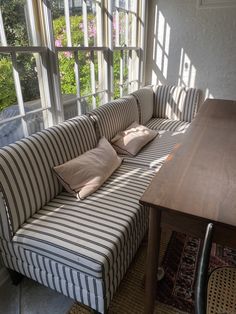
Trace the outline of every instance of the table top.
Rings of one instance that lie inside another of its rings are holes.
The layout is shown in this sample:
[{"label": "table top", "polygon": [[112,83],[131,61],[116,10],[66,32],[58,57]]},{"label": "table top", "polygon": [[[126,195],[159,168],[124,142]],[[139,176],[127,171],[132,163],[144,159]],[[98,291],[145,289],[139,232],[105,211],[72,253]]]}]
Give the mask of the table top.
[{"label": "table top", "polygon": [[209,99],[205,101],[196,117],[187,131],[181,143],[178,143],[159,172],[155,175],[149,186],[141,198],[140,203],[149,206],[169,211],[174,211],[184,215],[192,215],[204,220],[209,220],[229,225],[236,227],[236,101],[232,101],[215,99]]}]

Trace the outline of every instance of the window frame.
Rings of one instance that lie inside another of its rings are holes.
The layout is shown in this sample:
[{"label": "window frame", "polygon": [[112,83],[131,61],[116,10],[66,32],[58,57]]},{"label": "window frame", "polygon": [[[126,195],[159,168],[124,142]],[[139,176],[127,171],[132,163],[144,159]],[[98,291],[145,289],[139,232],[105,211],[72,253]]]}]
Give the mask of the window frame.
[{"label": "window frame", "polygon": [[[145,41],[146,13],[146,0],[136,1],[135,10],[129,10],[128,5],[128,0],[125,8],[115,8],[126,13],[126,26],[129,22],[128,14],[134,15],[136,20],[132,22],[132,46],[128,46],[128,27],[126,27],[125,46],[113,45],[113,0],[93,0],[96,7],[97,46],[89,46],[88,41],[88,30],[84,32],[84,47],[73,47],[72,44],[70,28],[70,6],[68,1],[64,0],[64,10],[66,17],[67,47],[55,47],[55,41],[53,29],[53,21],[50,0],[42,0],[35,2],[32,0],[26,0],[30,13],[31,18],[29,22],[32,27],[32,46],[8,46],[6,39],[1,12],[0,8],[0,37],[1,41],[0,52],[10,54],[13,66],[13,74],[17,98],[20,114],[0,121],[0,125],[20,118],[23,127],[24,137],[29,135],[26,119],[29,114],[42,112],[45,128],[56,124],[64,120],[64,107],[73,101],[77,101],[77,113],[79,116],[82,112],[81,103],[86,97],[92,97],[92,108],[97,108],[96,96],[104,95],[102,103],[106,103],[114,98],[114,66],[113,61],[115,52],[120,51],[120,76],[119,83],[120,97],[124,97],[124,87],[128,85],[128,93],[143,86],[144,82],[145,48]],[[20,80],[16,62],[16,53],[28,53],[37,54],[39,58],[37,66],[38,78],[40,92],[41,108],[29,112],[25,112]],[[60,74],[58,54],[64,51],[72,51],[75,61],[76,94],[74,99],[63,101],[60,84]],[[80,67],[78,57],[79,51],[90,52],[90,67],[91,93],[81,96],[80,85]],[[94,52],[100,53],[100,61],[103,66],[98,71],[99,80],[104,82],[102,90],[96,90],[94,59]],[[124,82],[123,77],[124,52],[129,53],[129,69],[133,70],[128,72],[128,81]],[[84,16],[87,17],[87,7],[86,0],[82,0],[83,12]]]}]

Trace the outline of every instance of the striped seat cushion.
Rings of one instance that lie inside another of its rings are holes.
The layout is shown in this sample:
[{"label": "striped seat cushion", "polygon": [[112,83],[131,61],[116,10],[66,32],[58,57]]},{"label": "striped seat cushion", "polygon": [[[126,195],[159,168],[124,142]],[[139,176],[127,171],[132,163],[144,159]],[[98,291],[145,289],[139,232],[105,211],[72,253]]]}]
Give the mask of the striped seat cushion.
[{"label": "striped seat cushion", "polygon": [[176,145],[182,141],[185,132],[172,132],[160,131],[160,135],[144,147],[138,155],[134,157],[130,157],[124,156],[124,162],[130,164],[134,164],[132,165],[147,167],[157,172],[161,167],[164,163],[169,154],[170,154]]},{"label": "striped seat cushion", "polygon": [[98,137],[99,138],[104,136],[110,141],[117,133],[126,129],[134,122],[139,122],[139,115],[137,103],[133,96],[128,96],[123,98],[115,100],[100,107],[88,113],[88,114],[92,119],[94,121]]},{"label": "striped seat cushion", "polygon": [[160,131],[183,131],[187,129],[190,124],[190,123],[184,121],[169,119],[154,118],[150,120],[146,125],[148,128]]},{"label": "striped seat cushion", "polygon": [[168,119],[180,120],[182,121],[191,122],[195,115],[198,109],[200,97],[199,90],[192,88],[187,88],[176,86],[157,86],[155,89],[155,98],[154,113],[154,117]]},{"label": "striped seat cushion", "polygon": [[84,115],[67,121],[21,140],[15,143],[0,149],[0,188],[4,198],[5,205],[5,210],[1,209],[0,214],[4,222],[9,218],[9,222],[10,228],[8,234],[4,234],[3,237],[10,238],[22,224],[39,209],[55,197],[63,189],[55,176],[52,172],[52,167],[70,160],[96,146],[97,140],[93,125],[90,119]]},{"label": "striped seat cushion", "polygon": [[13,238],[12,242],[22,248],[26,250],[40,255],[97,279],[101,279],[105,282],[106,290],[113,291],[120,281],[122,276],[118,273],[123,273],[128,266],[138,247],[146,229],[148,217],[146,209],[139,205],[139,200],[143,192],[148,185],[154,174],[152,170],[134,167],[130,165],[122,165],[97,192],[82,201],[78,200],[64,191],[31,217],[22,226],[16,233]]},{"label": "striped seat cushion", "polygon": [[153,88],[149,86],[138,90],[132,93],[132,94],[136,99],[138,104],[140,116],[140,124],[144,125],[153,117],[153,113],[154,95]]},{"label": "striped seat cushion", "polygon": [[105,295],[105,285],[101,279],[95,279],[95,278],[79,272],[71,268],[39,254],[24,249],[15,244],[0,239],[0,245],[3,249],[2,258],[6,267],[13,269],[29,278],[30,278],[44,285],[86,305],[96,310],[100,313],[104,313],[113,295],[112,293]]}]

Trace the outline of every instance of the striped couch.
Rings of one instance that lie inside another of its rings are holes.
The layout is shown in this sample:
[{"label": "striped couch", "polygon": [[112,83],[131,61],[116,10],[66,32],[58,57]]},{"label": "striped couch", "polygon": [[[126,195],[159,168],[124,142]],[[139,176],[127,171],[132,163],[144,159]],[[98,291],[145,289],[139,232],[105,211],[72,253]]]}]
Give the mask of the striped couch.
[{"label": "striped couch", "polygon": [[[178,142],[197,111],[198,99],[198,91],[163,86],[155,89],[144,88],[127,97],[116,100],[90,112],[88,116],[77,117],[45,130],[0,149],[0,252],[5,266],[39,282],[92,308],[101,313],[105,313],[118,286],[134,256],[147,229],[148,209],[139,204],[139,198],[174,146]],[[134,120],[160,130],[160,136],[150,143],[135,158],[125,157],[121,166],[103,185],[100,189],[84,200],[78,200],[63,190],[62,186],[52,172],[52,167],[72,159],[95,147],[100,137],[105,136],[109,141],[117,132],[126,129]]]}]

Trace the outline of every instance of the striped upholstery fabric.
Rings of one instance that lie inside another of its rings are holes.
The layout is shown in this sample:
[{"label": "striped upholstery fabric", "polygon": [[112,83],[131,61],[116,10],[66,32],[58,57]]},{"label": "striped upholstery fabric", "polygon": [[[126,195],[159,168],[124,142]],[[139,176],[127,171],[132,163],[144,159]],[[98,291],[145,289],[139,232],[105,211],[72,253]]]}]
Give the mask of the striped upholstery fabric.
[{"label": "striped upholstery fabric", "polygon": [[154,117],[168,119],[179,120],[189,122],[191,122],[195,115],[198,109],[199,99],[199,90],[192,88],[187,88],[176,86],[157,86],[155,89],[155,98],[154,113]]},{"label": "striped upholstery fabric", "polygon": [[124,130],[134,122],[139,122],[139,116],[138,107],[135,98],[132,96],[128,96],[123,98],[115,100],[100,107],[88,113],[95,123],[95,126],[98,134],[97,134],[99,138],[103,136],[110,140],[119,132]]},{"label": "striped upholstery fabric", "polygon": [[67,193],[63,192],[28,219],[16,233],[13,238],[12,243],[2,242],[3,249],[2,254],[5,264],[38,281],[102,312],[108,305],[135,253],[142,239],[147,228],[148,216],[148,209],[139,205],[139,199],[155,173],[151,170],[134,167],[124,163],[98,191],[81,202]]},{"label": "striped upholstery fabric", "polygon": [[154,118],[150,120],[146,125],[148,128],[156,130],[175,131],[183,131],[187,129],[190,124],[190,123],[184,121],[169,119]]},{"label": "striped upholstery fabric", "polygon": [[133,164],[133,165],[147,167],[157,172],[161,167],[164,163],[169,154],[170,154],[176,145],[176,144],[181,142],[183,138],[185,132],[172,132],[160,131],[160,135],[144,147],[138,155],[134,157],[123,156],[124,158],[124,163]]},{"label": "striped upholstery fabric", "polygon": [[140,113],[140,121],[139,119],[140,124],[144,125],[153,117],[153,113],[154,95],[153,88],[151,87],[145,87],[134,92],[134,93],[131,94],[136,98]]},{"label": "striped upholstery fabric", "polygon": [[2,235],[7,238],[15,233],[22,224],[38,210],[52,199],[62,190],[62,187],[52,172],[52,167],[65,162],[95,147],[97,142],[96,135],[91,120],[85,116],[69,120],[58,125],[50,128],[13,144],[0,149],[0,189],[4,196],[5,210],[1,208],[0,214],[3,221],[9,216],[10,229],[8,234]]}]

